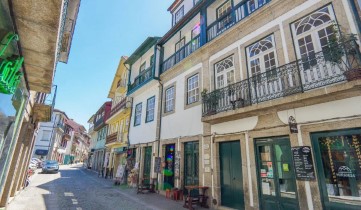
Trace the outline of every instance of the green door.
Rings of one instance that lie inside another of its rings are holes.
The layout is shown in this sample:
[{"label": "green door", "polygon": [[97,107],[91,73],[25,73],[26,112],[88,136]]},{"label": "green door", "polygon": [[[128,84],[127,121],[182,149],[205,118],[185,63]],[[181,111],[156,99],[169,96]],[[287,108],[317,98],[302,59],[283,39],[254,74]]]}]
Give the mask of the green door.
[{"label": "green door", "polygon": [[297,198],[295,177],[290,143],[289,138],[283,137],[278,138],[260,139],[256,140],[257,173],[259,186],[260,204],[261,209],[284,210],[292,209],[295,210],[299,209]]},{"label": "green door", "polygon": [[318,178],[322,201],[323,201],[323,208],[329,210],[336,210],[343,209],[352,210],[361,209],[361,128],[356,129],[352,129],[315,133],[311,134],[312,141],[315,160],[318,173]]},{"label": "green door", "polygon": [[151,165],[152,149],[152,148],[150,145],[149,147],[145,147],[144,165],[143,178],[150,179]]},{"label": "green door", "polygon": [[240,147],[240,142],[238,141],[219,143],[220,167],[221,189],[221,205],[224,206],[237,209],[244,209],[244,197],[242,179],[242,165]]},{"label": "green door", "polygon": [[188,142],[184,144],[184,184],[185,186],[192,185],[198,185],[199,181],[199,154],[199,143],[197,142]]}]

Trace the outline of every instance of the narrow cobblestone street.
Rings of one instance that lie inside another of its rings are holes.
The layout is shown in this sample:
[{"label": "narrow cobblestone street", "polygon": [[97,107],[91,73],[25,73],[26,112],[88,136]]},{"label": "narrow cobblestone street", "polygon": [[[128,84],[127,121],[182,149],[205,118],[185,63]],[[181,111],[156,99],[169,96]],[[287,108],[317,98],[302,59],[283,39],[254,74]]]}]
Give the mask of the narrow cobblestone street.
[{"label": "narrow cobblestone street", "polygon": [[71,209],[78,210],[123,209],[127,210],[140,209],[184,209],[181,201],[168,200],[163,196],[156,194],[143,194],[137,195],[135,189],[129,189],[123,186],[119,186],[115,187],[111,181],[96,177],[96,173],[83,168],[79,165],[61,166],[60,172],[56,174],[43,174],[39,173],[34,175],[30,185],[11,202],[8,207],[9,210],[60,210]]}]

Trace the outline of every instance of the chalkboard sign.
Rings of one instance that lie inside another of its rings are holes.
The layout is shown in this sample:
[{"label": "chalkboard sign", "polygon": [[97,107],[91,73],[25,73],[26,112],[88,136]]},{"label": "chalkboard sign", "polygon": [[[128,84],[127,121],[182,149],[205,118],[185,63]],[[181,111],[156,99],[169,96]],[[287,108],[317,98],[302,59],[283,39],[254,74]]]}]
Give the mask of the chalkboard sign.
[{"label": "chalkboard sign", "polygon": [[175,154],[174,169],[174,177],[176,178],[180,178],[180,167],[181,153],[178,151],[177,150]]},{"label": "chalkboard sign", "polygon": [[296,176],[297,181],[298,180],[302,180],[306,181],[309,180],[313,180],[315,179],[315,175],[313,163],[312,156],[311,148],[308,146],[302,146],[300,147],[292,147],[293,158]]},{"label": "chalkboard sign", "polygon": [[161,173],[161,157],[155,157],[154,172],[157,173]]}]

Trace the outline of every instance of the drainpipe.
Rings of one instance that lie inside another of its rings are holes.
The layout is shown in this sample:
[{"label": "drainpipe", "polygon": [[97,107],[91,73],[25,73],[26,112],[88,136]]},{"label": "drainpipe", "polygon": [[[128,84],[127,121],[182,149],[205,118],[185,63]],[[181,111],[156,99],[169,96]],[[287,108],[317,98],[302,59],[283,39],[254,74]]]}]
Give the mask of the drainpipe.
[{"label": "drainpipe", "polygon": [[213,166],[213,146],[215,138],[216,133],[213,133],[211,137],[211,181],[212,193],[211,191],[212,195],[212,199],[214,199],[214,181]]}]

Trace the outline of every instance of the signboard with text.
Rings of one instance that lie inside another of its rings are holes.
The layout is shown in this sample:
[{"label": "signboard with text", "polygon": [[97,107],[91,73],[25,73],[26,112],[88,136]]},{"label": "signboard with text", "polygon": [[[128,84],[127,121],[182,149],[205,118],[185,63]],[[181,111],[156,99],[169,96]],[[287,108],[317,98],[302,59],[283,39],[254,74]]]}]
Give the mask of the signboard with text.
[{"label": "signboard with text", "polygon": [[302,180],[306,181],[315,179],[315,173],[312,156],[312,152],[310,147],[308,146],[302,146],[298,147],[292,147],[292,151],[294,164],[296,177],[297,180]]}]

